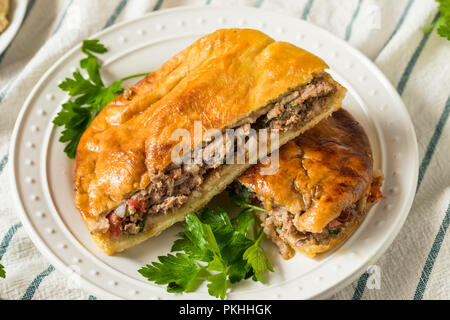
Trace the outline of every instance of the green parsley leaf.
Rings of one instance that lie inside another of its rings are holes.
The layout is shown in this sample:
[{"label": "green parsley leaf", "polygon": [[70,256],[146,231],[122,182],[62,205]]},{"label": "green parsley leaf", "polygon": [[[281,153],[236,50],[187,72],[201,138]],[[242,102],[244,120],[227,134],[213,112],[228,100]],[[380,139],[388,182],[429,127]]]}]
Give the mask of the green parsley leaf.
[{"label": "green parsley leaf", "polygon": [[227,213],[223,209],[219,208],[216,212],[210,209],[206,208],[197,213],[202,223],[210,225],[214,234],[225,234],[233,232],[233,227]]},{"label": "green parsley leaf", "polygon": [[210,250],[211,252],[220,256],[220,250],[218,246],[210,225],[203,224],[196,215],[188,214],[185,219],[186,221],[186,227],[187,231],[185,233],[186,237],[190,240],[197,246],[203,250]]},{"label": "green parsley leaf", "polygon": [[254,217],[250,213],[252,210],[248,208],[243,210],[238,214],[238,215],[235,220],[236,222],[235,226],[236,232],[246,235],[247,234],[251,224],[255,221]]},{"label": "green parsley leaf", "polygon": [[446,38],[450,41],[450,0],[437,0],[435,1],[439,3],[438,11],[439,9],[440,14],[440,18],[434,23],[425,28],[424,32],[426,33],[430,32],[435,26],[438,34],[442,37]]},{"label": "green parsley leaf", "polygon": [[450,40],[450,16],[446,17],[442,17],[437,21],[436,26],[437,33],[442,37],[447,38],[447,40]]},{"label": "green parsley leaf", "polygon": [[209,262],[208,266],[208,270],[213,271],[218,271],[223,272],[227,270],[227,268],[222,259],[216,255],[215,254],[213,260]]},{"label": "green parsley leaf", "polygon": [[253,245],[253,241],[247,238],[242,233],[234,232],[228,245],[223,248],[222,253],[223,259],[230,264],[234,263],[240,259],[242,259],[243,254],[249,247]]},{"label": "green parsley leaf", "polygon": [[262,211],[264,212],[267,211],[263,208],[247,203],[245,198],[240,195],[237,195],[237,194],[233,192],[229,192],[229,197],[232,202],[238,207],[246,209],[246,208],[258,211]]},{"label": "green parsley leaf", "polygon": [[4,267],[1,263],[0,265],[0,278],[4,278],[6,277],[6,273],[4,269]]},{"label": "green parsley leaf", "polygon": [[189,290],[190,286],[203,268],[192,258],[185,254],[177,253],[176,255],[158,256],[159,263],[155,262],[140,269],[138,271],[141,275],[147,278],[148,280],[153,281],[158,284],[168,284],[167,291],[173,293],[177,293]]},{"label": "green parsley leaf", "polygon": [[181,238],[176,240],[173,245],[171,249],[172,252],[177,251],[183,251],[187,254],[192,258],[199,261],[208,262],[212,260],[213,256],[212,252],[206,249],[201,248],[195,245],[185,234],[185,231],[180,233]]},{"label": "green parsley leaf", "polygon": [[247,201],[251,194],[255,192],[249,188],[248,187],[244,185],[239,183],[240,187],[240,196],[246,201]]},{"label": "green parsley leaf", "polygon": [[94,53],[101,54],[107,52],[106,47],[97,40],[84,40],[81,51],[87,56],[80,61],[80,68],[86,71],[88,78],[85,78],[79,70],[75,71],[72,75],[72,78],[67,78],[58,85],[60,89],[68,93],[70,97],[68,101],[62,105],[62,109],[52,122],[57,126],[64,127],[59,141],[67,144],[64,151],[69,158],[75,158],[78,144],[81,137],[92,121],[102,109],[107,104],[123,91],[122,84],[125,80],[145,75],[146,74],[133,75],[112,83],[110,87],[105,87],[100,74],[101,64]]},{"label": "green parsley leaf", "polygon": [[207,286],[208,288],[208,293],[212,296],[213,296],[222,300],[224,300],[226,296],[226,292],[230,284],[230,282],[227,278],[227,274],[226,272],[222,272],[220,273],[208,276],[207,281],[209,282]]},{"label": "green parsley leaf", "polygon": [[341,229],[337,228],[335,229],[328,229],[328,233],[330,236],[339,234],[340,230]]},{"label": "green parsley leaf", "polygon": [[98,86],[104,86],[103,82],[100,75],[100,68],[101,66],[96,57],[87,57],[83,63],[87,72],[88,72],[89,78]]},{"label": "green parsley leaf", "polygon": [[107,51],[106,47],[102,44],[100,43],[98,39],[93,39],[91,40],[84,40],[82,46],[82,51],[87,54],[89,55],[89,52],[99,53],[102,54],[107,52]]},{"label": "green parsley leaf", "polygon": [[[138,271],[148,279],[159,284],[168,284],[167,291],[172,292],[181,292],[190,290],[206,279],[209,294],[221,299],[225,299],[227,290],[231,284],[252,277],[259,280],[266,269],[273,270],[263,250],[259,246],[263,233],[259,231],[259,238],[255,241],[245,237],[251,224],[254,220],[250,213],[254,209],[246,208],[236,218],[234,227],[225,211],[221,209],[214,211],[210,209],[203,209],[195,215],[191,213],[185,217],[186,231],[179,233],[180,238],[176,240],[172,247],[171,251],[184,251],[185,253],[179,253],[175,256],[159,257],[159,261],[145,267]],[[186,267],[186,275],[173,276]],[[182,263],[174,263],[175,258],[181,259]],[[173,265],[183,266],[173,271]],[[255,247],[255,252],[249,252]],[[197,261],[203,261],[201,266]],[[248,257],[244,254],[248,252]]]},{"label": "green parsley leaf", "polygon": [[244,252],[243,257],[249,264],[253,268],[255,278],[259,281],[262,281],[262,275],[264,271],[268,270],[272,272],[274,271],[272,266],[263,249],[259,245],[263,235],[262,231],[256,242]]},{"label": "green parsley leaf", "polygon": [[247,279],[253,275],[253,271],[251,267],[246,261],[241,258],[238,261],[234,263],[229,267],[228,272],[229,279],[231,283],[235,283],[240,281],[244,279]]},{"label": "green parsley leaf", "polygon": [[200,219],[202,223],[210,225],[213,233],[217,241],[220,250],[222,250],[229,242],[233,234],[234,230],[230,220],[227,214],[223,209],[219,208],[216,213],[210,209],[205,209],[201,210],[198,214]]}]

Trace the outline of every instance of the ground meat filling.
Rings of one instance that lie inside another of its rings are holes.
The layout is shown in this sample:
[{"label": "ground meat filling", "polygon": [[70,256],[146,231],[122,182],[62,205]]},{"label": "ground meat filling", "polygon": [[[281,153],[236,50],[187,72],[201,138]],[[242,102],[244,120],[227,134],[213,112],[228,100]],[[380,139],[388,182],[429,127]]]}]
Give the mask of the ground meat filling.
[{"label": "ground meat filling", "polygon": [[[361,219],[364,214],[364,210],[359,210],[358,201],[347,207],[341,212],[340,216],[332,221],[325,227],[321,233],[299,232],[294,223],[294,215],[285,209],[285,207],[276,205],[269,211],[262,214],[258,214],[265,232],[268,237],[276,244],[283,258],[288,259],[294,256],[295,252],[292,247],[294,246],[300,248],[311,244],[320,245],[327,245],[332,238],[342,232],[356,219]],[[231,189],[236,194],[244,195],[248,203],[265,208],[265,201],[256,193],[239,183],[234,183]]]},{"label": "ground meat filling", "polygon": [[121,237],[124,233],[130,235],[139,233],[144,230],[146,218],[150,215],[163,214],[167,214],[171,209],[180,207],[194,191],[202,184],[206,174],[214,165],[182,165],[181,167],[173,169],[165,173],[161,173],[153,178],[152,182],[147,189],[139,191],[132,196],[107,216],[110,226],[108,231],[111,237]]},{"label": "ground meat filling", "polygon": [[[203,146],[204,154],[207,154],[207,159],[213,160],[199,164],[185,164],[171,169],[166,172],[161,172],[153,178],[147,189],[139,191],[126,200],[112,212],[106,216],[109,223],[109,227],[108,232],[111,237],[116,238],[121,237],[124,233],[128,235],[133,235],[144,231],[146,218],[152,215],[167,214],[172,210],[178,208],[201,186],[209,172],[222,164],[222,158],[218,157],[214,162],[214,146],[215,142]],[[249,132],[250,124],[246,123],[235,130],[239,133],[233,138],[237,140],[239,135],[245,135]],[[224,148],[231,148],[232,144],[227,144]],[[234,143],[235,147],[238,143]]]},{"label": "ground meat filling", "polygon": [[274,104],[273,108],[264,116],[259,119],[258,120],[259,127],[274,129],[285,131],[290,129],[296,124],[303,121],[308,121],[314,113],[321,110],[326,100],[324,98],[336,92],[336,88],[334,84],[330,83],[324,76],[319,76],[315,78],[308,84],[294,91],[290,94]]},{"label": "ground meat filling", "polygon": [[[167,214],[172,210],[180,207],[200,186],[209,172],[222,164],[220,163],[204,163],[197,165],[184,165],[171,169],[166,172],[161,172],[153,178],[147,189],[139,191],[126,200],[117,208],[106,215],[109,226],[107,233],[114,238],[121,237],[124,233],[128,235],[138,234],[144,230],[147,217],[160,214]],[[244,135],[251,127],[276,129],[283,131],[289,130],[294,124],[309,121],[316,111],[321,111],[325,99],[320,99],[335,92],[337,88],[327,80],[324,76],[320,75],[304,86],[284,97],[274,104],[267,114],[259,118],[253,124],[247,123],[239,127]],[[126,95],[133,95],[131,91]],[[208,145],[202,147],[208,148]]]},{"label": "ground meat filling", "polygon": [[277,235],[284,241],[291,244],[295,244],[296,247],[301,247],[308,244],[327,245],[332,238],[345,230],[353,220],[364,213],[358,210],[357,209],[357,204],[355,203],[344,209],[339,217],[332,221],[325,227],[321,233],[299,232],[294,225],[294,215],[286,210],[284,207],[277,207],[270,211],[264,225],[265,230],[270,229],[275,230]]}]

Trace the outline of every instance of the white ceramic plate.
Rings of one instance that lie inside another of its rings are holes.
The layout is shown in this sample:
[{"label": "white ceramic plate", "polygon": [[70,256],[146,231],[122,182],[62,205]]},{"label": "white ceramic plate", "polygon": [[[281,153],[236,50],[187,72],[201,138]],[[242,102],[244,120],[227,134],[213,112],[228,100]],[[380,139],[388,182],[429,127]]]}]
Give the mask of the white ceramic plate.
[{"label": "white ceramic plate", "polygon": [[[349,45],[317,27],[303,21],[261,10],[249,8],[234,9],[202,7],[174,9],[151,14],[136,20],[117,25],[94,36],[110,49],[104,56],[104,78],[110,81],[132,74],[155,70],[169,58],[201,36],[220,28],[237,27],[257,28],[278,40],[289,41],[318,55],[327,61],[336,80],[349,89],[344,105],[363,125],[370,138],[376,164],[385,173],[384,193],[386,197],[375,206],[361,226],[343,246],[314,260],[299,255],[288,261],[283,261],[272,244],[268,240],[265,244],[275,269],[269,276],[266,284],[244,281],[234,286],[228,299],[293,299],[324,298],[339,290],[356,278],[388,248],[407,217],[415,192],[418,168],[418,154],[415,135],[410,118],[401,100],[389,82],[373,63]],[[63,152],[63,145],[57,141],[61,131],[52,125],[51,120],[67,97],[56,85],[77,67],[82,55],[78,45],[53,66],[37,84],[24,105],[13,134],[11,149],[12,184],[16,201],[23,222],[36,245],[55,267],[70,275],[70,268],[80,273],[82,285],[91,293],[103,298],[168,299],[209,299],[205,286],[193,293],[175,295],[166,293],[165,288],[148,282],[136,272],[142,265],[155,260],[157,256],[167,254],[180,227],[172,227],[161,235],[125,252],[112,257],[105,256],[94,244],[73,203],[72,182],[73,162],[68,160]],[[223,198],[219,197],[214,203],[228,207]]]},{"label": "white ceramic plate", "polygon": [[10,8],[8,16],[8,19],[10,23],[8,27],[0,35],[0,56],[14,38],[16,34],[19,30],[23,20],[26,13],[26,9],[28,1],[26,0],[10,0]]}]

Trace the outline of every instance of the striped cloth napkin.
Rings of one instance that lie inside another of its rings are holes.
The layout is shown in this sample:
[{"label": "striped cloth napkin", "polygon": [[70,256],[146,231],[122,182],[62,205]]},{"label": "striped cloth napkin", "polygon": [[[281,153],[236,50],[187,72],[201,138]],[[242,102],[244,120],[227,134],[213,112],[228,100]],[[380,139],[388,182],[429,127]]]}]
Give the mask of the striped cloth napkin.
[{"label": "striped cloth napkin", "polygon": [[370,279],[367,271],[356,281],[335,295],[333,299],[450,299],[450,239],[446,234],[450,220],[450,126],[447,122],[450,111],[450,42],[438,36],[435,31],[424,35],[423,28],[440,17],[434,0],[241,0],[38,0],[29,0],[25,18],[17,35],[9,47],[0,56],[0,202],[0,258],[7,271],[7,279],[0,279],[0,299],[97,299],[89,293],[68,286],[66,278],[41,255],[27,235],[11,202],[8,172],[8,148],[12,129],[20,108],[31,89],[47,69],[62,55],[85,38],[115,23],[137,17],[151,11],[185,5],[218,5],[259,7],[309,21],[331,32],[355,46],[376,63],[387,76],[402,97],[413,120],[418,138],[421,164],[416,198],[405,225],[390,248],[376,264],[381,272],[378,286],[366,285]]}]

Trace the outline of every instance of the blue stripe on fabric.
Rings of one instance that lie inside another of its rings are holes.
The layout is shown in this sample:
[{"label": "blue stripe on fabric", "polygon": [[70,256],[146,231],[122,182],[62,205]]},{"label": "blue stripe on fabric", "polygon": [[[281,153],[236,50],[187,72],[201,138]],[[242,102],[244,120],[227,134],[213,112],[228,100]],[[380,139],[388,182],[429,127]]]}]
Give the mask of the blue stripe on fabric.
[{"label": "blue stripe on fabric", "polygon": [[[429,143],[425,154],[420,166],[419,171],[418,184],[416,190],[416,194],[419,189],[436,148],[438,142],[442,134],[444,126],[445,126],[450,114],[450,96],[449,96],[439,121],[435,128],[434,133]],[[441,245],[436,244],[438,240],[439,233],[430,253],[426,264],[422,272],[421,281],[416,292],[417,297],[422,297],[426,286],[427,281],[435,260],[435,256],[433,259],[433,255],[437,256]],[[368,277],[364,273],[359,280],[353,296],[354,301],[361,299],[365,289]],[[419,286],[423,289],[420,293]]]},{"label": "blue stripe on fabric", "polygon": [[42,281],[56,269],[52,266],[54,265],[50,265],[47,269],[43,271],[37,276],[35,278],[29,286],[26,291],[22,298],[22,300],[31,300],[39,287]]},{"label": "blue stripe on fabric", "polygon": [[450,223],[450,203],[449,205],[446,214],[437,234],[424,266],[421,276],[418,283],[414,297],[414,300],[422,300],[426,287],[434,265],[437,258],[444,239],[448,228]]},{"label": "blue stripe on fabric", "polygon": [[5,97],[6,97],[7,93],[12,85],[12,84],[14,81],[14,79],[10,80],[0,93],[0,103],[2,102]]},{"label": "blue stripe on fabric", "polygon": [[354,12],[351,20],[348,26],[347,27],[345,36],[345,40],[348,41],[350,40],[353,28],[353,25],[355,21],[359,14],[363,0],[358,0],[358,3],[356,8]]},{"label": "blue stripe on fabric", "polygon": [[302,17],[300,17],[304,20],[306,20],[310,12],[314,2],[314,0],[308,0],[307,4],[306,4],[302,14]]},{"label": "blue stripe on fabric", "polygon": [[0,162],[0,174],[2,173],[7,163],[8,163],[9,156],[8,154],[4,156]]},{"label": "blue stripe on fabric", "polygon": [[433,156],[438,142],[442,134],[444,126],[445,126],[449,117],[450,111],[450,96],[447,101],[438,123],[435,128],[432,138],[431,138],[426,151],[423,159],[420,166],[419,171],[418,183],[416,191],[417,192],[422,182],[432,157]]},{"label": "blue stripe on fabric", "polygon": [[[429,37],[429,36],[434,30],[430,30],[430,32],[424,36],[418,47],[411,58],[402,76],[399,84],[397,88],[398,94],[402,95],[408,81],[412,73],[413,68],[417,62],[419,57],[423,50]],[[359,279],[357,287],[354,292],[353,299],[357,300],[361,298],[364,292],[366,286],[367,278],[364,282],[364,273]],[[434,152],[434,147],[429,145],[427,148],[427,153],[430,148],[430,154],[428,158],[424,158],[424,160],[429,158],[430,159]],[[422,175],[426,174],[425,173],[426,169],[429,165],[424,165],[423,160],[419,168],[424,167]],[[433,145],[437,144],[440,137],[440,132],[436,139],[431,139],[430,143],[434,141]],[[438,13],[433,20],[433,24],[439,18],[440,14]],[[435,135],[438,127],[439,129],[439,123],[435,130]],[[421,179],[418,180],[420,181],[423,179],[423,175]],[[419,179],[420,177],[420,170],[419,172]],[[419,181],[418,186],[421,183]],[[441,119],[443,118],[441,115]]]},{"label": "blue stripe on fabric", "polygon": [[[35,4],[36,0],[30,0],[27,6],[25,14],[23,20],[19,29],[20,30],[24,24],[30,13]],[[17,32],[13,39],[4,51],[0,56],[0,64],[6,55],[15,39],[19,33],[20,32]]]},{"label": "blue stripe on fabric", "polygon": [[399,30],[403,24],[413,4],[415,0],[409,0],[398,22],[391,35],[387,41],[386,44],[390,42],[390,41],[395,35]]},{"label": "blue stripe on fabric", "polygon": [[114,11],[110,18],[107,21],[104,27],[103,27],[104,29],[114,24],[120,14],[123,10],[127,4],[128,0],[121,0],[121,1]]},{"label": "blue stripe on fabric", "polygon": [[163,0],[158,0],[154,8],[153,7],[153,11],[156,11],[160,9],[163,3]]},{"label": "blue stripe on fabric", "polygon": [[22,227],[22,223],[20,222],[18,223],[13,225],[7,232],[5,236],[4,236],[0,246],[0,260],[1,260],[5,253],[13,237],[18,229]]},{"label": "blue stripe on fabric", "polygon": [[354,294],[352,298],[354,300],[360,300],[363,294],[368,280],[369,275],[366,271],[360,278],[358,281]]},{"label": "blue stripe on fabric", "polygon": [[28,4],[24,17],[24,20],[27,19],[32,9],[33,8],[36,1],[37,0],[31,0]]},{"label": "blue stripe on fabric", "polygon": [[[402,95],[411,74],[417,62],[419,57],[423,50],[430,36],[433,32],[433,30],[429,30],[431,31],[424,35],[419,45],[414,53],[405,70],[403,74],[397,87],[397,90],[400,95]],[[432,23],[435,23],[439,18],[441,13],[437,13]]]},{"label": "blue stripe on fabric", "polygon": [[256,8],[260,8],[264,2],[264,0],[258,0],[256,4],[255,5]]},{"label": "blue stripe on fabric", "polygon": [[73,0],[70,0],[69,4],[68,4],[64,10],[62,15],[60,19],[57,24],[56,28],[55,29],[52,33],[52,35],[56,34],[59,30],[60,29],[67,14],[68,10],[71,6],[73,4]]},{"label": "blue stripe on fabric", "polygon": [[88,300],[97,300],[97,298],[95,296],[91,295],[88,297]]}]

